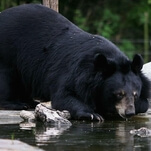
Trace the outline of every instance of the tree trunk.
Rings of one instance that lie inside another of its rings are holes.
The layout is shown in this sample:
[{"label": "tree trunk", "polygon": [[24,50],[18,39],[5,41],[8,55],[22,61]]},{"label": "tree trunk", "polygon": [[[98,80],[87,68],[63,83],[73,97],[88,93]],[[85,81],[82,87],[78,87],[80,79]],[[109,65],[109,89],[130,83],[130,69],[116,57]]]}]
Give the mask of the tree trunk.
[{"label": "tree trunk", "polygon": [[57,13],[58,11],[58,2],[59,4],[58,0],[43,0],[43,5],[45,5],[45,6],[50,8],[56,11]]},{"label": "tree trunk", "polygon": [[149,61],[149,26],[148,28],[149,24],[149,16],[148,12],[145,12],[144,15],[145,22],[144,23],[144,61],[147,62]]}]

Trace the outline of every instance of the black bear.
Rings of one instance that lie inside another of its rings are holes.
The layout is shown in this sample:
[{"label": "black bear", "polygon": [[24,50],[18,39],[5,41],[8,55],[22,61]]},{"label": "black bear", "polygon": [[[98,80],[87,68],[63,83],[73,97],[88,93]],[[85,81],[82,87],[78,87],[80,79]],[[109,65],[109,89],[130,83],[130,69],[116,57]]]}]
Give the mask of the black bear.
[{"label": "black bear", "polygon": [[0,13],[0,109],[22,109],[28,106],[32,108],[35,104],[32,99],[38,99],[44,101],[52,101],[52,108],[60,110],[67,110],[70,112],[73,119],[102,120],[109,115],[119,115],[125,118],[129,117],[135,114],[145,112],[148,108],[149,89],[150,85],[148,80],[141,72],[143,61],[140,55],[135,55],[131,62],[112,42],[100,36],[90,34],[80,29],[60,14],[44,6],[36,4],[27,4],[8,9]]}]

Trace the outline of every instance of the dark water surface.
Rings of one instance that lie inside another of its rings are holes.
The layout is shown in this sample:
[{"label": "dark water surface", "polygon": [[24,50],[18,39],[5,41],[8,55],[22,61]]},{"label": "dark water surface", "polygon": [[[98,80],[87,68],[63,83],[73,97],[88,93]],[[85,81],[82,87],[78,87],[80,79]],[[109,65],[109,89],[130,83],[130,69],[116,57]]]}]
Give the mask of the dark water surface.
[{"label": "dark water surface", "polygon": [[147,137],[143,138],[136,136],[130,135],[130,130],[137,129],[144,127],[151,129],[151,121],[148,119],[132,119],[128,121],[106,121],[103,123],[96,123],[77,121],[73,121],[71,126],[46,126],[39,124],[36,125],[36,127],[29,129],[21,129],[21,124],[0,124],[0,138],[14,139],[22,141],[30,145],[34,146],[38,146],[38,147],[47,151],[84,151],[84,149],[87,151],[142,151],[140,150],[151,151],[151,137]]}]

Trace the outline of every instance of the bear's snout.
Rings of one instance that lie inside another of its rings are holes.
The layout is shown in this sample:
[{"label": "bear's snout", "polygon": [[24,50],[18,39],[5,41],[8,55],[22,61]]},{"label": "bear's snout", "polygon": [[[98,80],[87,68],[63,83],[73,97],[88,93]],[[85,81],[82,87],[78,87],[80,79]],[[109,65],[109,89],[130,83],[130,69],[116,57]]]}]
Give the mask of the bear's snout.
[{"label": "bear's snout", "polygon": [[132,99],[124,97],[120,102],[115,105],[115,107],[119,115],[123,118],[129,118],[134,115],[135,115],[135,110],[134,99],[130,98]]},{"label": "bear's snout", "polygon": [[131,116],[135,115],[135,108],[134,104],[127,106],[127,109],[125,111],[125,116],[126,118],[130,118]]}]

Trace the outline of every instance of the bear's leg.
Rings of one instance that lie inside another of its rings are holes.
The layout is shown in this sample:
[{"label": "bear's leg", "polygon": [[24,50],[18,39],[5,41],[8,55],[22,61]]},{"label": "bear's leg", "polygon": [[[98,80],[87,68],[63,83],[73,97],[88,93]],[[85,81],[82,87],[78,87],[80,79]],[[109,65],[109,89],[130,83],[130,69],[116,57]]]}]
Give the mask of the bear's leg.
[{"label": "bear's leg", "polygon": [[88,105],[80,101],[74,97],[70,96],[69,96],[65,98],[62,97],[61,99],[57,98],[55,98],[57,99],[52,101],[52,106],[54,109],[61,110],[66,110],[70,112],[71,116],[71,118],[79,120],[79,119],[83,120],[102,121],[103,121],[102,115],[101,117],[99,114],[95,113],[93,109]]},{"label": "bear's leg", "polygon": [[7,109],[16,110],[25,109],[29,108],[30,104],[29,106],[28,102],[32,102],[33,101],[29,99],[28,96],[24,95],[24,89],[22,88],[22,84],[18,81],[20,81],[17,75],[14,71],[15,70],[9,69],[0,69],[0,109]]}]

